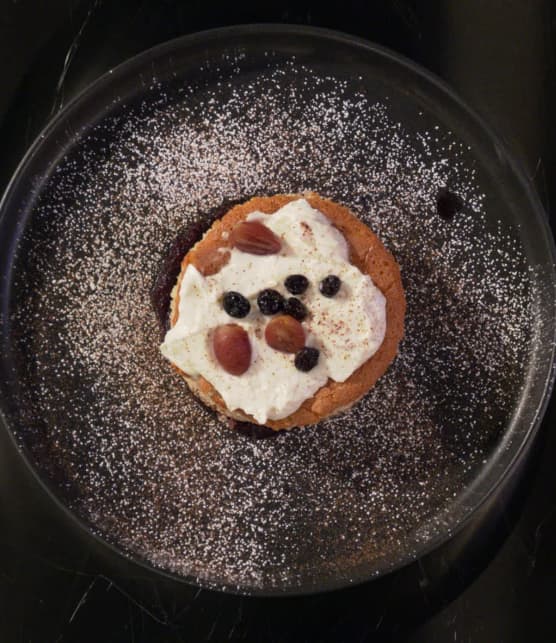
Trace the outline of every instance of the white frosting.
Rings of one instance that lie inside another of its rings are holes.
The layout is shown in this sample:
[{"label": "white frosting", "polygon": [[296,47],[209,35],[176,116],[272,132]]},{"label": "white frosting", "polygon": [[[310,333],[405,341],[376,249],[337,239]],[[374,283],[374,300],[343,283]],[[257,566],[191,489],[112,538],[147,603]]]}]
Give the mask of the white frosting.
[{"label": "white frosting", "polygon": [[[203,277],[193,265],[188,266],[181,282],[177,324],[166,334],[161,353],[188,375],[195,377],[201,375],[214,386],[230,410],[241,409],[262,424],[288,416],[327,382],[328,378],[342,383],[378,350],[384,338],[386,327],[385,298],[369,277],[349,262],[349,252],[346,240],[321,212],[311,207],[304,198],[289,203],[272,215],[256,212],[250,214],[247,220],[260,220],[282,240],[282,248],[279,254],[259,256],[232,249],[229,262],[216,275]],[[293,355],[280,352],[269,347],[264,338],[264,327],[270,318],[260,314],[256,302],[257,293],[266,288],[276,289],[286,297],[291,296],[284,287],[284,281],[290,274],[304,274],[311,284],[304,294],[299,296],[309,311],[309,317],[302,322],[306,335],[306,345],[319,348],[320,355],[317,367],[306,373],[295,368]],[[210,330],[227,322],[238,324],[248,332],[252,348],[251,362],[247,371],[239,376],[228,374],[215,360],[210,341]],[[231,318],[222,307],[222,294],[231,290],[239,292],[250,300],[251,310],[247,317],[240,319]],[[336,274],[343,282],[339,293],[333,298],[323,297],[317,286],[329,274]]]}]

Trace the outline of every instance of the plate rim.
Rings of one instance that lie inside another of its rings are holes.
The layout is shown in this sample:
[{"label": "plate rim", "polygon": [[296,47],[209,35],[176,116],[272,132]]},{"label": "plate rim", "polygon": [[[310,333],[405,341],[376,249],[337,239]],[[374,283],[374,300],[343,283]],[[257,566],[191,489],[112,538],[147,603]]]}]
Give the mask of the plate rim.
[{"label": "plate rim", "polygon": [[[291,35],[308,36],[344,44],[380,56],[418,76],[444,94],[482,130],[508,165],[513,176],[526,196],[544,237],[551,258],[553,289],[556,295],[556,248],[545,210],[522,163],[511,153],[501,136],[440,77],[407,57],[388,48],[355,35],[320,27],[274,23],[252,23],[233,25],[186,34],[158,44],[138,53],[105,72],[81,90],[49,119],[31,144],[13,172],[0,201],[0,228],[11,213],[8,205],[28,167],[45,141],[61,122],[103,88],[115,83],[134,69],[142,67],[151,60],[177,48],[185,48],[199,43],[245,35]],[[203,581],[193,575],[185,576],[157,567],[149,561],[114,544],[98,533],[63,502],[38,471],[10,428],[0,405],[0,423],[29,471],[42,489],[74,524],[95,541],[108,548],[120,558],[138,565],[154,575],[161,575],[176,582],[206,589],[216,589],[231,594],[255,596],[300,596],[322,593],[363,584],[401,569],[426,556],[459,534],[470,522],[474,514],[480,511],[508,481],[510,475],[528,453],[539,430],[550,402],[556,376],[556,324],[554,324],[550,357],[551,369],[545,380],[541,398],[530,426],[520,439],[520,444],[504,469],[471,508],[467,508],[462,518],[448,531],[440,532],[420,546],[418,552],[408,552],[393,563],[382,566],[373,574],[360,575],[351,580],[329,576],[325,583],[320,582],[318,586],[293,585],[269,589]]]}]

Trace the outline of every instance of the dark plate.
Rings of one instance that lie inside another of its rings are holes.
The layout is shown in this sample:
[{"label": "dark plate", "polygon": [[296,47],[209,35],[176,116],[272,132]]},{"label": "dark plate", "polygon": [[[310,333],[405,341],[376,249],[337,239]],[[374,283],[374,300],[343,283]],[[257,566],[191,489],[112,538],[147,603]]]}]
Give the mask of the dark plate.
[{"label": "dark plate", "polygon": [[[179,39],[138,56],[97,81],[52,121],[23,160],[3,199],[0,225],[2,308],[2,407],[5,424],[46,489],[92,532],[141,563],[201,585],[257,594],[301,593],[343,586],[383,574],[422,556],[457,532],[514,469],[532,441],[551,389],[554,346],[554,248],[541,207],[519,169],[479,119],[436,79],[394,54],[357,39],[322,30],[266,25],[217,30]],[[196,400],[158,354],[159,331],[148,298],[164,255],[180,230],[206,223],[220,204],[254,195],[312,190],[347,204],[378,233],[400,262],[408,299],[406,336],[395,364],[369,395],[348,413],[319,425],[263,440],[229,430]],[[453,216],[440,216],[436,203],[445,190],[457,195]]]}]

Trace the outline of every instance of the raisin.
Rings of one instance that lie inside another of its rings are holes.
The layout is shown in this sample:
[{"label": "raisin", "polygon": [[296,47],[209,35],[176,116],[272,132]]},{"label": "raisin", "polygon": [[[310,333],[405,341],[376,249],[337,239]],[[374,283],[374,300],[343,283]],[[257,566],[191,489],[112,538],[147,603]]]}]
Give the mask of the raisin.
[{"label": "raisin", "polygon": [[338,292],[341,286],[341,282],[340,278],[335,275],[329,275],[320,282],[319,289],[322,294],[327,297],[334,297]]},{"label": "raisin", "polygon": [[224,294],[223,303],[224,310],[231,316],[237,318],[243,318],[250,312],[250,303],[244,296],[237,292],[233,291],[229,291]]},{"label": "raisin", "polygon": [[260,310],[264,315],[273,315],[283,311],[285,302],[283,297],[278,291],[271,289],[265,289],[258,294],[257,303]]},{"label": "raisin", "polygon": [[296,295],[303,294],[307,290],[309,283],[308,279],[303,275],[299,274],[295,274],[287,277],[284,284],[287,290],[292,294]]},{"label": "raisin", "polygon": [[319,350],[311,347],[303,347],[295,356],[294,364],[297,369],[303,372],[307,372],[313,369],[317,365],[319,357]]},{"label": "raisin", "polygon": [[308,312],[306,306],[298,299],[294,297],[290,297],[285,302],[284,309],[284,313],[294,318],[299,321],[303,321],[307,316]]}]

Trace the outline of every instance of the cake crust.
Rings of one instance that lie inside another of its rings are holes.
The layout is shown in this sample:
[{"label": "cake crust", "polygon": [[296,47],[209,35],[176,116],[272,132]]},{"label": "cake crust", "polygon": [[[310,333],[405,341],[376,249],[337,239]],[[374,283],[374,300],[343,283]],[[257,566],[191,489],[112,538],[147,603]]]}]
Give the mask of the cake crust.
[{"label": "cake crust", "polygon": [[[361,272],[370,276],[374,284],[383,294],[386,300],[386,330],[384,339],[378,350],[343,382],[336,382],[331,379],[293,413],[279,420],[269,420],[264,424],[274,430],[281,430],[313,424],[348,409],[365,395],[385,372],[396,356],[399,343],[403,337],[406,302],[398,264],[376,235],[346,207],[313,193],[256,197],[233,207],[221,218],[215,221],[203,237],[183,258],[179,277],[171,295],[170,322],[173,327],[178,319],[180,285],[187,266],[192,263],[203,275],[215,274],[229,259],[228,237],[233,227],[255,211],[272,214],[291,201],[303,198],[314,208],[320,211],[344,236],[349,246],[350,260]],[[190,389],[207,405],[223,415],[235,420],[257,424],[254,418],[240,410],[229,410],[221,397],[211,384],[201,376],[193,378],[174,366],[186,381]]]}]

